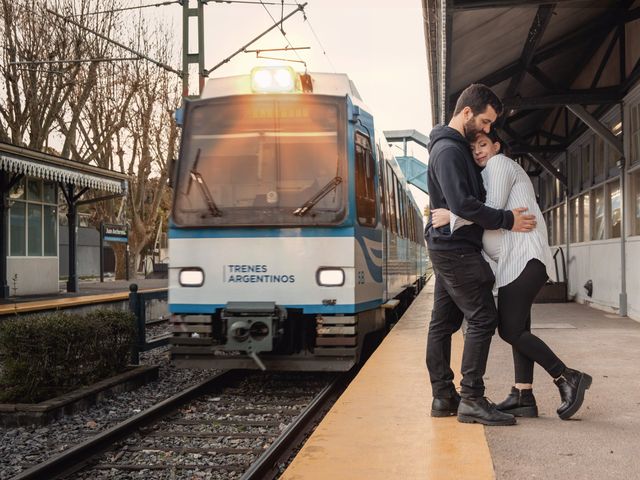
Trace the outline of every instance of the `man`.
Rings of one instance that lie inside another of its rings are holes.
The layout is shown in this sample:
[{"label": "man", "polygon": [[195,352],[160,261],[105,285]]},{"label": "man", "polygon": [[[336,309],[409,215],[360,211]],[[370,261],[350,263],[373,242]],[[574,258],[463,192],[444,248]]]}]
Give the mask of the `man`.
[{"label": "man", "polygon": [[[428,183],[431,209],[446,208],[457,215],[474,222],[451,233],[448,226],[436,229],[428,222],[426,236],[430,258],[435,274],[434,304],[427,343],[427,364],[434,397],[430,415],[438,417],[457,415],[460,422],[490,425],[514,425],[516,421],[512,415],[498,411],[484,396],[483,380],[492,336],[497,326],[497,312],[492,293],[494,277],[490,267],[481,254],[483,229],[508,229],[520,232],[529,231],[535,228],[535,215],[524,215],[525,208],[509,211],[492,209],[483,204],[486,195],[479,169],[473,160],[469,144],[480,131],[488,132],[502,111],[502,102],[488,86],[474,83],[463,91],[459,98],[452,118],[448,125],[437,125],[430,134]],[[460,394],[456,392],[453,382],[454,374],[450,367],[451,347],[451,336],[460,328],[463,318],[467,319],[468,327],[466,332],[461,369],[462,376]]]}]

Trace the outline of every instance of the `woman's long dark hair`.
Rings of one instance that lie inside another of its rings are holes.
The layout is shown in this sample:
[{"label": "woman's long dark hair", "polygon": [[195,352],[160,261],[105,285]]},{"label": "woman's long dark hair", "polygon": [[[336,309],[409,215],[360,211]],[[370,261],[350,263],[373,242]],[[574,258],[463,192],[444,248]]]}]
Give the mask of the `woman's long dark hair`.
[{"label": "woman's long dark hair", "polygon": [[494,143],[498,142],[501,145],[497,153],[500,153],[509,157],[508,146],[499,136],[494,128],[491,128],[488,134],[482,131],[477,135],[484,135],[488,137],[490,141]]}]

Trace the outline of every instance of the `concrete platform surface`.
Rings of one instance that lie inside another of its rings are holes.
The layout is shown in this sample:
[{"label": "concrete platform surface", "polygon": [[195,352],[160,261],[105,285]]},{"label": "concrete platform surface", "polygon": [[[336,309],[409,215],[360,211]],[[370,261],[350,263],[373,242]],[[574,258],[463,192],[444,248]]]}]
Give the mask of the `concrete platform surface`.
[{"label": "concrete platform surface", "polygon": [[[430,316],[433,282],[430,282],[372,356],[318,427],[290,466],[280,478],[284,480],[381,480],[468,479],[481,480],[493,478],[492,462],[482,426],[462,424],[452,419],[430,418],[431,390],[425,364],[425,349],[427,330],[426,318]],[[454,338],[453,359],[459,365],[463,336],[459,331]]]},{"label": "concrete platform surface", "polygon": [[[640,323],[573,303],[535,305],[533,309],[533,332],[549,344],[569,367],[583,370],[593,375],[593,384],[587,395],[583,408],[569,421],[560,421],[555,412],[559,402],[558,390],[544,370],[536,366],[534,389],[540,411],[539,419],[518,419],[518,425],[507,427],[485,427],[461,424],[454,418],[430,418],[429,413],[431,394],[425,362],[427,326],[432,304],[433,280],[423,291],[322,422],[281,478],[286,480],[329,479],[362,480],[391,479],[489,479],[640,479]],[[513,361],[510,347],[496,335],[493,340],[486,377],[487,396],[497,403],[508,393],[513,382]],[[452,355],[454,371],[459,372],[463,337],[459,332],[454,338]]]},{"label": "concrete platform surface", "polygon": [[[533,333],[542,338],[569,367],[585,371],[593,376],[593,385],[587,393],[583,407],[573,419],[566,421],[559,420],[555,411],[559,404],[558,390],[547,373],[537,365],[534,376],[534,392],[539,408],[540,417],[535,419],[519,419],[519,425],[507,428],[484,428],[498,479],[595,479],[640,479],[640,323],[574,303],[534,305],[532,318]],[[496,335],[492,345],[486,377],[487,395],[496,402],[502,401],[513,382],[512,356],[510,347]]]}]

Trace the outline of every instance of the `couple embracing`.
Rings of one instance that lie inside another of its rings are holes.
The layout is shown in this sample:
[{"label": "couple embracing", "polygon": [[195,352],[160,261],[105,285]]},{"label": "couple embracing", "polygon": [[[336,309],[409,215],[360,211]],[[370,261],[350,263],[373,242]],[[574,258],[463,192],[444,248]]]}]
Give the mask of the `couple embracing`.
[{"label": "couple embracing", "polygon": [[[578,411],[592,380],[589,375],[567,367],[543,341],[531,333],[531,308],[534,298],[547,280],[551,259],[546,227],[527,173],[514,161],[501,154],[501,143],[490,127],[502,112],[502,103],[490,88],[480,84],[474,84],[465,89],[459,98],[449,125],[438,125],[431,131],[428,182],[431,210],[426,236],[431,261],[435,274],[434,303],[427,344],[427,364],[433,392],[431,415],[435,417],[457,416],[459,422],[489,425],[514,425],[516,416],[537,417],[538,409],[532,391],[534,362],[540,364],[549,374],[559,389],[561,402],[557,412],[561,419],[568,419]],[[501,338],[512,345],[515,374],[515,383],[506,399],[496,406],[485,398],[483,381],[491,340],[497,326]],[[460,329],[464,317],[467,321],[461,368],[462,377],[459,394],[453,383],[454,375],[450,366],[452,334]],[[497,308],[493,295],[494,282],[498,292]]]}]

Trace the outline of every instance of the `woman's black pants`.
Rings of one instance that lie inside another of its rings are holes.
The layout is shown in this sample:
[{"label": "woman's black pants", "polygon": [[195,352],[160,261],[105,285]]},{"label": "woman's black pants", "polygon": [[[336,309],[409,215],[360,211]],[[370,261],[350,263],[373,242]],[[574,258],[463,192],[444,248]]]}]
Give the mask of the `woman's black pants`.
[{"label": "woman's black pants", "polygon": [[501,338],[512,345],[515,371],[515,383],[533,383],[534,362],[539,364],[554,378],[559,377],[566,366],[543,341],[531,333],[531,308],[534,299],[548,278],[544,264],[536,259],[531,259],[518,278],[506,286],[499,288],[498,295],[498,309],[499,319],[498,330]]}]

